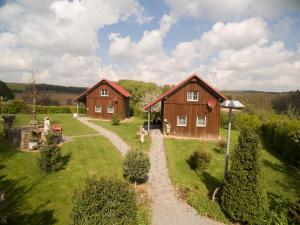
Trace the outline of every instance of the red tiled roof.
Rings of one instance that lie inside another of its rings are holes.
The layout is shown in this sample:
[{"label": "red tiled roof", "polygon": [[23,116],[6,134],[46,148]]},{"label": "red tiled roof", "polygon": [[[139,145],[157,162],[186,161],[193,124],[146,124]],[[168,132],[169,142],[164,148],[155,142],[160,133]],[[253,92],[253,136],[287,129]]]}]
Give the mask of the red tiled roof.
[{"label": "red tiled roof", "polygon": [[223,94],[203,80],[197,75],[195,74],[193,74],[178,84],[174,86],[174,87],[170,89],[162,95],[157,99],[146,106],[145,105],[144,110],[146,110],[150,108],[154,105],[161,101],[166,97],[170,95],[185,84],[192,79],[195,78],[198,80],[205,86],[209,89],[218,97],[223,100],[228,99]]},{"label": "red tiled roof", "polygon": [[86,94],[90,93],[92,91],[97,88],[100,84],[105,83],[112,87],[114,89],[125,97],[131,97],[130,93],[129,93],[123,88],[114,82],[110,81],[106,79],[104,79],[102,80],[95,85],[85,91],[73,100],[75,103],[75,101],[79,101],[82,98],[86,96]]}]

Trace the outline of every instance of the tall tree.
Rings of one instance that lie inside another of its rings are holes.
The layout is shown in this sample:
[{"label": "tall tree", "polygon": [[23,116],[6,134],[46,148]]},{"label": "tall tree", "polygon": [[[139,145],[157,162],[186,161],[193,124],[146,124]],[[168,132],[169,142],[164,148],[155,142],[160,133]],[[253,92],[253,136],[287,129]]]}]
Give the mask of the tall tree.
[{"label": "tall tree", "polygon": [[9,100],[14,98],[14,95],[8,87],[4,82],[0,80],[0,96],[2,96],[4,101]]},{"label": "tall tree", "polygon": [[263,220],[265,215],[265,211],[267,207],[266,196],[261,180],[261,167],[259,161],[259,147],[258,149],[259,139],[255,132],[250,128],[243,128],[241,131],[238,142],[234,150],[231,169],[225,182],[221,200],[223,200],[221,204],[224,211],[233,219],[237,221],[247,222],[249,224],[263,224]]}]

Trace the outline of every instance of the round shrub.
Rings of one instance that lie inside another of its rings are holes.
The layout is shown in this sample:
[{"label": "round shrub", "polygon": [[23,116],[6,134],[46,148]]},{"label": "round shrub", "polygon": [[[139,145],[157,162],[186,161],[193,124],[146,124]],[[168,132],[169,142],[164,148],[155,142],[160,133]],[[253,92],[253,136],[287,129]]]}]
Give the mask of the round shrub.
[{"label": "round shrub", "polygon": [[71,225],[81,225],[103,224],[111,225],[109,224],[118,225],[137,225],[137,209],[135,191],[130,187],[129,183],[118,178],[110,177],[103,177],[98,180],[94,178],[87,179],[85,186],[80,190],[75,190],[73,197],[73,207],[71,213]]},{"label": "round shrub", "polygon": [[111,122],[112,120],[112,125],[116,126],[120,125],[120,121],[119,116],[115,113],[113,113],[112,118]]},{"label": "round shrub", "polygon": [[147,154],[144,152],[140,150],[131,150],[126,154],[125,159],[123,163],[123,171],[124,177],[130,181],[131,182],[141,182],[145,181],[145,178],[148,173],[150,169],[150,162]]},{"label": "round shrub", "polygon": [[220,152],[221,151],[225,151],[227,145],[227,141],[222,138],[217,144],[217,146]]},{"label": "round shrub", "polygon": [[199,169],[204,170],[208,169],[211,159],[211,155],[208,151],[203,148],[198,148],[200,149],[195,150],[188,160],[189,166],[190,164],[191,169]]}]

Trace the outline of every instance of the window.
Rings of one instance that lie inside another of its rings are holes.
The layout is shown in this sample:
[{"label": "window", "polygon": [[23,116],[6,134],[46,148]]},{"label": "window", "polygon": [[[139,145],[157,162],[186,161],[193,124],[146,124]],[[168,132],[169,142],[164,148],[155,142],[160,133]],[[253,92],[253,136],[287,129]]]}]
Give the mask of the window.
[{"label": "window", "polygon": [[106,112],[110,113],[114,113],[114,106],[108,106],[108,111]]},{"label": "window", "polygon": [[196,126],[199,127],[206,127],[206,117],[204,116],[199,116],[197,117]]},{"label": "window", "polygon": [[187,116],[177,116],[177,126],[186,126],[187,124]]},{"label": "window", "polygon": [[100,95],[103,96],[108,96],[108,90],[106,89],[101,89],[100,91]]},{"label": "window", "polygon": [[187,101],[198,101],[198,92],[194,91],[191,91],[187,92]]},{"label": "window", "polygon": [[101,106],[96,105],[95,108],[95,112],[97,113],[101,113]]}]

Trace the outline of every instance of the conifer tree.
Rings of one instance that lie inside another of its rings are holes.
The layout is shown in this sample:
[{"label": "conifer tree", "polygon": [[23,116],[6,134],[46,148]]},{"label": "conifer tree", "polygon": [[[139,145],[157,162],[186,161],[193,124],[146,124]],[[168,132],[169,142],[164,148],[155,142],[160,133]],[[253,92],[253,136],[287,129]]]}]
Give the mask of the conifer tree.
[{"label": "conifer tree", "polygon": [[224,184],[224,187],[221,199],[222,200],[221,205],[223,209],[232,219],[250,224],[263,224],[263,221],[267,207],[266,196],[261,180],[261,167],[259,161],[259,147],[258,149],[259,139],[255,132],[249,128],[243,128],[241,131],[238,142],[234,150],[232,161],[231,169]]},{"label": "conifer tree", "polygon": [[55,135],[56,134],[51,133],[47,135],[45,143],[43,145],[40,150],[40,156],[38,162],[41,170],[45,172],[45,173],[49,173],[53,171],[59,170],[63,165],[63,163],[60,149],[57,145],[57,139]]}]

